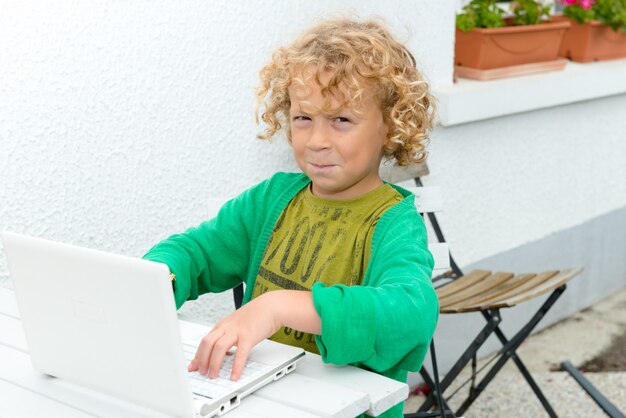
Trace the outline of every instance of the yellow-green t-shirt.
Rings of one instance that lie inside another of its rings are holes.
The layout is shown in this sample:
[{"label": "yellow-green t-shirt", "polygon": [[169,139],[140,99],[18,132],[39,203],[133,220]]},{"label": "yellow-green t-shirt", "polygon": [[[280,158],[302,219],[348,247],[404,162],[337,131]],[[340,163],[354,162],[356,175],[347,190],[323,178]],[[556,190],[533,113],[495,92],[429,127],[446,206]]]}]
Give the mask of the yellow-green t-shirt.
[{"label": "yellow-green t-shirt", "polygon": [[[327,285],[342,284],[349,286],[361,284],[371,254],[371,241],[376,224],[385,211],[403,199],[402,195],[389,185],[385,184],[370,192],[356,199],[339,201],[320,198],[313,195],[308,186],[297,194],[283,211],[273,229],[260,266],[252,296],[254,298],[268,291],[281,289],[302,290],[311,290],[314,284],[319,281]],[[283,343],[304,348],[305,350],[320,354],[313,335],[283,327],[269,339]]]}]

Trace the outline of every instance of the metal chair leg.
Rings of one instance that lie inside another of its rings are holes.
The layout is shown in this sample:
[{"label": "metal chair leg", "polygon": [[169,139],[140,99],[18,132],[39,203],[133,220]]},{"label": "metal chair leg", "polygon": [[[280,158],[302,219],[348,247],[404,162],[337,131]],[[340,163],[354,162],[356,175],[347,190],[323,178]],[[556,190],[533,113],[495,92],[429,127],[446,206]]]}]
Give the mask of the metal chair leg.
[{"label": "metal chair leg", "polygon": [[561,369],[567,371],[592,398],[610,418],[625,418],[624,414],[613,404],[581,374],[579,370],[572,365],[569,361],[561,362]]},{"label": "metal chair leg", "polygon": [[430,350],[432,362],[434,382],[434,388],[437,398],[439,406],[440,413],[442,418],[446,418],[446,416],[450,416],[455,417],[454,412],[449,415],[447,410],[448,408],[444,401],[439,382],[438,367],[437,368],[436,354],[434,342],[434,338],[432,338],[430,346]]},{"label": "metal chair leg", "polygon": [[425,382],[432,390],[430,396],[436,395],[439,407],[439,411],[427,411],[405,414],[404,418],[420,418],[439,417],[444,418],[448,417],[455,418],[457,417],[445,401],[442,395],[439,382],[438,369],[434,341],[434,337],[430,344],[430,349],[433,371],[433,379],[423,366],[420,370],[420,374],[423,378]]},{"label": "metal chair leg", "polygon": [[[440,384],[441,393],[444,393],[449,386],[454,380],[483,344],[497,326],[501,319],[498,313],[494,313],[487,321],[487,323],[460,357],[444,377]],[[427,399],[420,407],[418,411],[421,412],[428,411],[433,406],[434,400],[433,393]]]},{"label": "metal chair leg", "polygon": [[[549,297],[523,328],[510,340],[507,341],[500,329],[496,332],[501,341],[505,341],[504,347],[501,350],[501,355],[497,362],[488,372],[475,389],[473,396],[468,397],[456,412],[457,415],[462,415],[482,392],[508,360],[513,356],[517,359],[516,364],[539,399],[547,413],[552,418],[557,418],[556,413],[549,403],[540,389],[515,352],[519,346],[528,336],[552,306],[565,290],[565,284],[553,291]],[[483,312],[486,318],[491,318],[492,313]]]}]

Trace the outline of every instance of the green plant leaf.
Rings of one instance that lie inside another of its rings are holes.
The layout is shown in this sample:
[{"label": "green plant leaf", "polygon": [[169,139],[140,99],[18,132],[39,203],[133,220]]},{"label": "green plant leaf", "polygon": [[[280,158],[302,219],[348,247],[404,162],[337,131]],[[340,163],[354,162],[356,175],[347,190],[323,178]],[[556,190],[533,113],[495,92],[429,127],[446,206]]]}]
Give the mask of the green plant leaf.
[{"label": "green plant leaf", "polygon": [[586,10],[582,8],[579,4],[576,4],[564,7],[563,11],[563,15],[572,19],[576,21],[581,24],[590,22],[595,19],[596,19],[594,9]]},{"label": "green plant leaf", "polygon": [[626,32],[626,0],[596,0],[592,8],[597,18],[604,24],[610,26],[613,30]]},{"label": "green plant leaf", "polygon": [[551,21],[550,6],[544,5],[540,0],[515,0],[511,5],[511,9],[514,15],[514,25],[530,25],[539,24],[545,21]]},{"label": "green plant leaf", "polygon": [[463,8],[463,12],[457,15],[456,20],[456,26],[462,31],[467,32],[476,27],[481,28],[491,28],[504,26],[503,12],[497,5],[495,0],[473,0]]}]

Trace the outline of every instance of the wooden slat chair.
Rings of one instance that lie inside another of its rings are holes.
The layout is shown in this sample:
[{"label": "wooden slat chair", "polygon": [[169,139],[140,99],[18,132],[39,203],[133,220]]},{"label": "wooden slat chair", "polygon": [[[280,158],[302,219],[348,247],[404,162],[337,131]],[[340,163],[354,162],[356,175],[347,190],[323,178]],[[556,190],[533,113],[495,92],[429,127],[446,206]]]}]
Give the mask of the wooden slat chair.
[{"label": "wooden slat chair", "polygon": [[[481,312],[487,323],[466,349],[439,384],[433,343],[431,347],[431,357],[433,357],[433,379],[423,367],[420,372],[425,381],[434,390],[416,413],[406,414],[405,418],[440,416],[458,416],[464,413],[502,368],[508,359],[512,359],[544,407],[550,417],[558,416],[515,351],[528,336],[566,288],[566,283],[582,272],[582,268],[549,271],[538,273],[515,274],[508,272],[494,272],[483,270],[473,270],[465,275],[448,252],[451,269],[433,278],[439,300],[441,314],[460,314],[468,312]],[[424,164],[420,166],[392,171],[385,176],[389,181],[398,182],[413,177],[417,187],[413,189],[416,196],[415,203],[418,210],[430,224],[438,242],[444,244],[445,240],[435,213],[441,210],[441,199],[437,188],[423,186],[420,178],[428,174],[428,167]],[[509,340],[498,326],[502,320],[499,309],[511,307],[548,293],[551,292],[546,301],[520,330]],[[451,411],[443,394],[471,359],[473,361],[470,394],[455,413]],[[491,334],[496,335],[503,347],[492,360],[497,360],[479,383],[475,386],[476,370],[476,353]],[[440,411],[431,411],[435,403],[439,403]],[[446,280],[445,284],[436,286]]]}]

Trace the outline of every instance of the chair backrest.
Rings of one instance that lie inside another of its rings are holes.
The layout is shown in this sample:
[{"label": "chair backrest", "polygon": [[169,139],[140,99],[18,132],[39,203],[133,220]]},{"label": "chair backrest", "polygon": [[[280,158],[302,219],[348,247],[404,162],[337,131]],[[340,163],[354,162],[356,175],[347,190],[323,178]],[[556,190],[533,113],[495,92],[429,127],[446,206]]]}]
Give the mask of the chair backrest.
[{"label": "chair backrest", "polygon": [[[441,192],[439,187],[430,186],[432,187],[404,187],[415,195],[415,205],[418,212],[423,215],[438,212],[443,209],[443,201],[441,196]],[[450,256],[448,244],[443,240],[439,240],[438,237],[429,237],[429,242],[428,247],[434,259],[434,267],[432,277],[436,277],[450,269]]]},{"label": "chair backrest", "polygon": [[378,172],[383,180],[393,183],[398,183],[407,180],[411,180],[417,177],[423,177],[429,174],[429,168],[425,162],[420,164],[401,167],[382,164]]},{"label": "chair backrest", "polygon": [[429,174],[429,169],[427,163],[423,163],[406,167],[398,167],[382,166],[380,172],[382,178],[393,183],[397,183],[409,180],[413,180],[417,186],[411,187],[404,187],[415,194],[415,202],[416,208],[430,227],[432,234],[429,230],[429,248],[435,260],[435,265],[433,273],[434,281],[444,278],[453,278],[462,276],[463,274],[455,262],[450,252],[444,236],[437,220],[436,213],[443,210],[443,201],[440,188],[432,186],[423,186],[421,178]]}]

